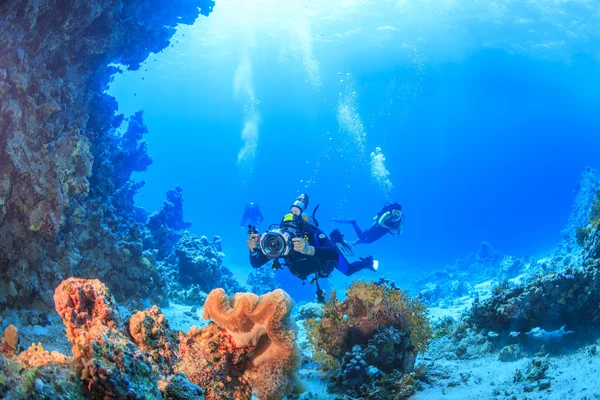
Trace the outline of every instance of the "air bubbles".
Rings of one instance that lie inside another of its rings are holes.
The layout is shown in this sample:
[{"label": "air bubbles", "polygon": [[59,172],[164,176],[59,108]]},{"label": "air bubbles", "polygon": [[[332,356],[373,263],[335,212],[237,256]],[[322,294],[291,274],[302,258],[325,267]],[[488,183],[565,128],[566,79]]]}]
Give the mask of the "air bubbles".
[{"label": "air bubbles", "polygon": [[343,78],[341,81],[340,79],[340,83],[343,83],[344,82]]},{"label": "air bubbles", "polygon": [[351,76],[351,73],[349,72],[345,75],[349,77]]}]

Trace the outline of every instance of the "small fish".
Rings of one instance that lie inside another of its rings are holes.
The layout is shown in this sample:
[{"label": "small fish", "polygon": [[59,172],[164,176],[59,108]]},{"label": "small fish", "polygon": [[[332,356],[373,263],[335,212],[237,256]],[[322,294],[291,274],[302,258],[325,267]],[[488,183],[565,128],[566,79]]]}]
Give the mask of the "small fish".
[{"label": "small fish", "polygon": [[548,332],[538,327],[534,328],[529,332],[524,334],[532,338],[539,340],[545,341],[554,340],[559,340],[563,337],[569,334],[573,334],[575,331],[565,331],[566,324],[558,330]]}]

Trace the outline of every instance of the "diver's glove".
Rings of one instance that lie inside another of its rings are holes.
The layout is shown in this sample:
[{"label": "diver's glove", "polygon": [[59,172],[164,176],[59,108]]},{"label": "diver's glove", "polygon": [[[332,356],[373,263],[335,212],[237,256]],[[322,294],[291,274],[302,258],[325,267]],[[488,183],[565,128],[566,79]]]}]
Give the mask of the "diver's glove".
[{"label": "diver's glove", "polygon": [[315,252],[315,247],[313,246],[308,245],[303,239],[299,238],[294,238],[292,239],[293,243],[293,249],[298,252],[302,254],[310,256],[314,256]]},{"label": "diver's glove", "polygon": [[259,238],[258,234],[254,233],[250,233],[248,237],[247,242],[247,246],[250,251],[254,253],[254,252],[258,251],[258,244]]}]

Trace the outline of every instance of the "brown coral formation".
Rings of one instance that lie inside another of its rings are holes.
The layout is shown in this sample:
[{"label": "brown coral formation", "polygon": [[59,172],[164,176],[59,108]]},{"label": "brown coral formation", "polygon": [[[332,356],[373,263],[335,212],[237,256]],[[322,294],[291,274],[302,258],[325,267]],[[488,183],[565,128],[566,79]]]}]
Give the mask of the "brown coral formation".
[{"label": "brown coral formation", "polygon": [[62,282],[55,291],[54,298],[56,311],[63,319],[66,329],[67,338],[73,343],[73,355],[76,357],[80,355],[85,337],[93,326],[105,326],[112,329],[118,328],[120,324],[116,303],[107,287],[98,280],[91,280],[71,278]]},{"label": "brown coral formation", "polygon": [[153,306],[152,308],[134,313],[130,318],[128,325],[128,332],[134,343],[151,357],[154,366],[158,367],[161,372],[165,374],[171,374],[173,369],[172,364],[174,362],[178,348],[177,337],[176,333],[171,330],[165,317],[157,306]]},{"label": "brown coral formation", "polygon": [[83,369],[81,378],[87,384],[87,388],[93,398],[98,399],[161,399],[161,395],[157,384],[158,378],[147,355],[128,339],[125,335],[111,328],[96,325],[86,333],[80,359]]},{"label": "brown coral formation", "polygon": [[215,289],[207,297],[204,308],[204,317],[212,320],[229,334],[235,347],[252,348],[247,367],[244,373],[260,400],[280,399],[295,391],[301,390],[295,376],[300,365],[298,351],[295,341],[295,331],[291,325],[289,317],[293,304],[292,299],[283,291],[279,289],[261,296],[250,293],[237,293],[231,300],[222,289]]},{"label": "brown coral formation", "polygon": [[244,400],[249,400],[252,395],[251,383],[244,373],[247,365],[250,348],[237,346],[225,329],[219,328],[216,324],[212,323],[203,329],[197,329],[193,326],[187,334],[180,333],[180,342],[179,346],[180,358],[175,371],[183,373],[192,383],[196,384],[205,390],[205,397],[209,400],[227,399]]},{"label": "brown coral formation", "polygon": [[66,329],[67,337],[73,345],[73,358],[81,371],[81,377],[92,397],[99,399],[103,398],[160,399],[160,394],[156,383],[158,378],[147,355],[126,336],[120,332],[121,327],[120,318],[114,298],[106,286],[98,280],[70,278],[59,285],[54,294],[56,310],[63,319]]}]

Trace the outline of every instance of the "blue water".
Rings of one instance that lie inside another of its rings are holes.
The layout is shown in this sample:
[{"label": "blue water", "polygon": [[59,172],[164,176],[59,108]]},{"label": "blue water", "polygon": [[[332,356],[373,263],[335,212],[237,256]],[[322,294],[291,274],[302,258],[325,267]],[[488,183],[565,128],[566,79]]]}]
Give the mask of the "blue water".
[{"label": "blue water", "polygon": [[[183,186],[185,217],[193,222],[192,233],[223,237],[226,264],[242,275],[250,269],[245,245],[246,231],[238,226],[245,202],[259,202],[267,222],[277,223],[299,192],[309,193],[312,207],[320,203],[317,217],[326,230],[332,229],[331,218],[354,217],[365,228],[385,201],[392,199],[403,204],[406,218],[403,236],[386,237],[374,244],[362,246],[359,251],[372,254],[381,262],[381,273],[401,281],[404,275],[445,265],[476,250],[480,241],[487,240],[500,252],[515,255],[548,253],[561,239],[560,231],[567,223],[578,178],[587,166],[600,167],[600,72],[598,40],[591,46],[579,36],[557,50],[534,45],[536,51],[518,50],[527,33],[561,21],[548,20],[529,22],[534,28],[498,27],[461,19],[471,35],[444,19],[436,32],[434,21],[416,34],[414,26],[404,26],[380,9],[371,22],[349,12],[329,21],[321,9],[296,21],[290,35],[284,24],[266,27],[270,20],[281,20],[271,13],[269,19],[256,18],[243,26],[223,25],[240,6],[232,2],[218,2],[213,14],[191,27],[181,27],[168,50],[149,59],[142,69],[117,76],[109,92],[116,97],[126,116],[142,108],[148,129],[148,149],[155,163],[137,178],[147,182],[135,200],[148,210],[158,209],[168,188]],[[371,174],[369,154],[380,145],[393,189],[387,193]],[[238,162],[245,122],[259,120],[256,153],[245,162]],[[360,136],[358,141],[339,123],[340,106],[350,114],[352,131]],[[586,12],[578,6],[564,8],[580,15]],[[240,93],[233,95],[237,68]],[[500,38],[502,43],[491,47],[487,41]],[[254,114],[243,107],[254,103]],[[378,276],[365,271],[358,276]],[[249,89],[258,101],[250,100]]]}]

